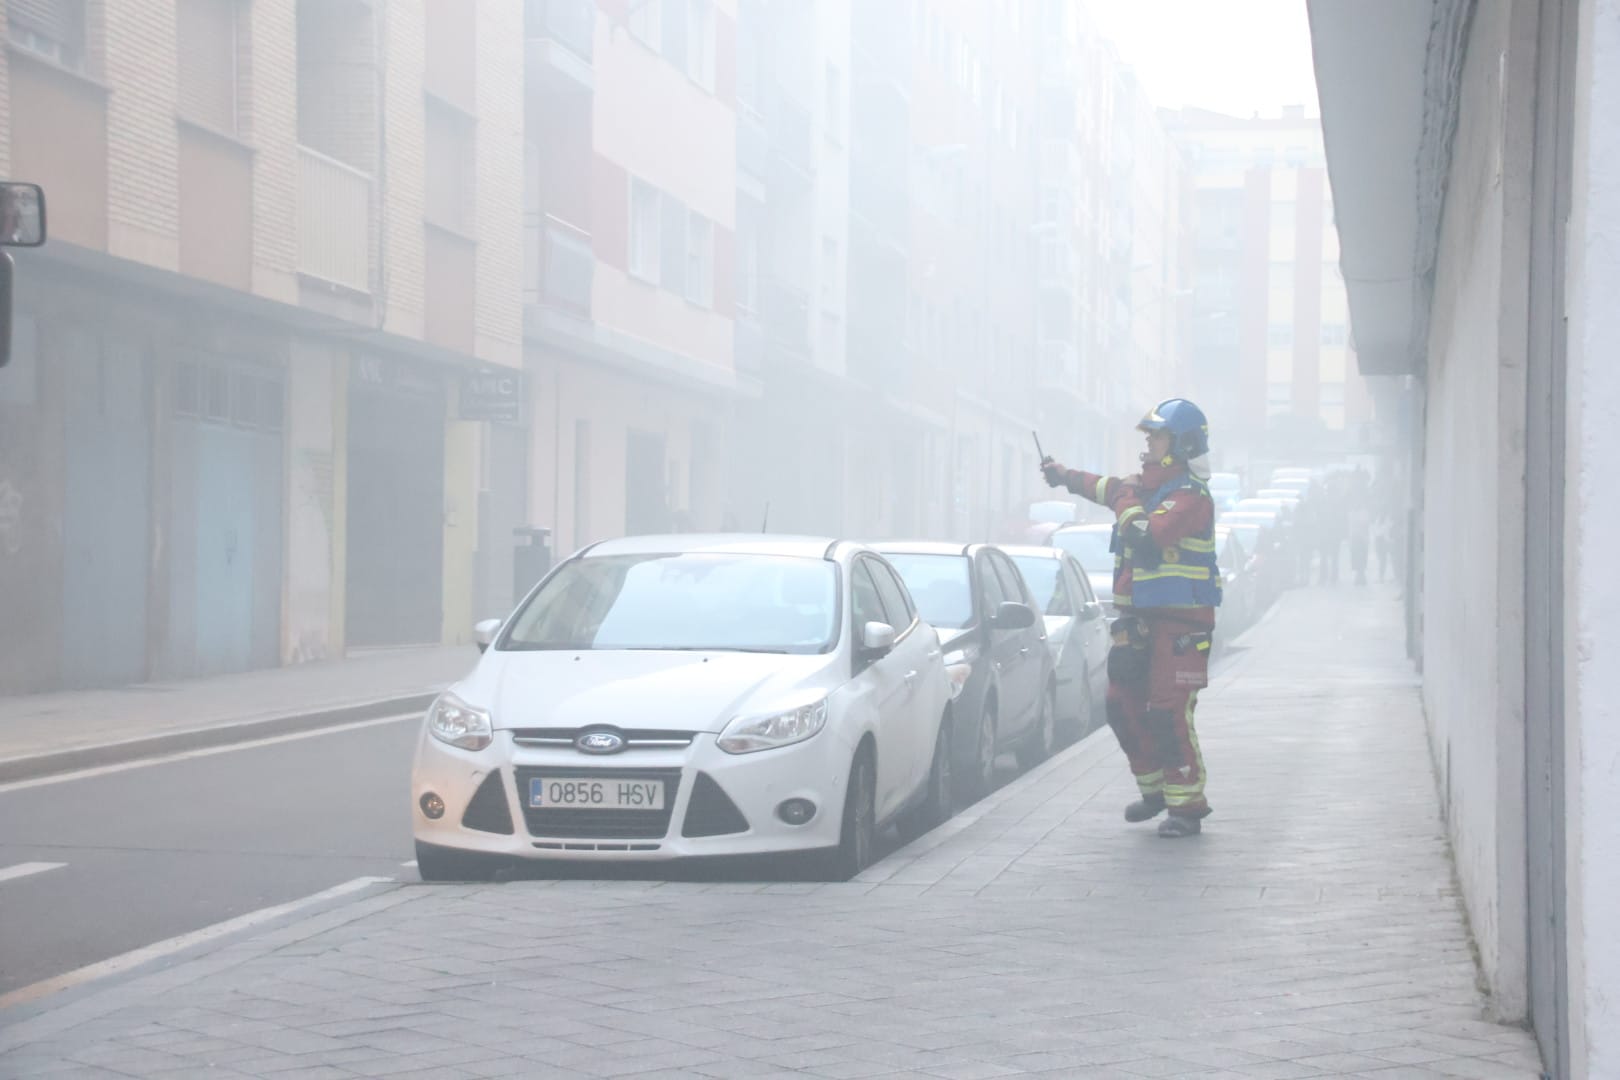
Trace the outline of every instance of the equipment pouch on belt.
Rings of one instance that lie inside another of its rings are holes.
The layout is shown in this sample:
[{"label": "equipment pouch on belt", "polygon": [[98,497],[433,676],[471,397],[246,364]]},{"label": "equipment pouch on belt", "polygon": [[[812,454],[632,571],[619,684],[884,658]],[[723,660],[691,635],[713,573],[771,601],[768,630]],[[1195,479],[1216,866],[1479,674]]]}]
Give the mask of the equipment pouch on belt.
[{"label": "equipment pouch on belt", "polygon": [[1149,632],[1145,623],[1135,616],[1123,616],[1115,621],[1112,632],[1113,644],[1108,656],[1107,668],[1110,681],[1121,686],[1141,685],[1146,683],[1150,670]]}]

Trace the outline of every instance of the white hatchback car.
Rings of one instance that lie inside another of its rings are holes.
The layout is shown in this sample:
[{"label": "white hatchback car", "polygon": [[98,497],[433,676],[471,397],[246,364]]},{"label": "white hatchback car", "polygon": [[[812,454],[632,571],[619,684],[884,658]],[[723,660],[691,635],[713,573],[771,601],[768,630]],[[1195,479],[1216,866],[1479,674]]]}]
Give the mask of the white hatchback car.
[{"label": "white hatchback car", "polygon": [[920,619],[899,577],[881,556],[853,542],[762,536],[624,538],[590,547],[556,567],[504,623],[480,623],[481,661],[430,708],[420,739],[413,774],[413,817],[419,873],[426,880],[478,878],[513,860],[651,860],[790,852],[814,853],[828,877],[850,877],[870,861],[878,828],[904,815],[914,824],[933,824],[950,814],[949,735],[941,726],[950,691],[937,634]]}]

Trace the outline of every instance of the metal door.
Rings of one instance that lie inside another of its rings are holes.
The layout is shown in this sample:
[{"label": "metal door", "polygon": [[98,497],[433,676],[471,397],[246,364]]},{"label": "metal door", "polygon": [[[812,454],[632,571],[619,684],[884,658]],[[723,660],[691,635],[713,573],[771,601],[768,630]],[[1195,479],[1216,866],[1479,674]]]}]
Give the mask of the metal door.
[{"label": "metal door", "polygon": [[62,683],[73,688],[137,683],[147,676],[146,634],[149,543],[149,421],[145,353],[135,346],[104,344],[99,333],[75,326],[64,326],[51,353],[64,370],[64,442]]},{"label": "metal door", "polygon": [[254,604],[255,528],[253,497],[253,435],[225,426],[201,423],[197,430],[197,477],[195,575],[195,672],[201,675],[247,670],[251,665]]}]

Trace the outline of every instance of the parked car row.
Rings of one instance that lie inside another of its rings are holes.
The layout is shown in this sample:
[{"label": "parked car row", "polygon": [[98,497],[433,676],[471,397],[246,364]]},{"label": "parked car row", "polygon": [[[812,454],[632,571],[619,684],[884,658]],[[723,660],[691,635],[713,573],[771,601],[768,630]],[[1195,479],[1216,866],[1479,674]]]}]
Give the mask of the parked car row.
[{"label": "parked car row", "polygon": [[1027,768],[1049,756],[1058,741],[1086,734],[1101,714],[1108,636],[1106,613],[1079,562],[1057,548],[927,543],[866,545],[852,541],[764,536],[631,538],[595,545],[560,563],[506,618],[478,624],[479,664],[430,707],[419,740],[411,785],[418,868],[424,880],[477,878],[519,861],[619,862],[768,854],[801,855],[824,877],[847,879],[870,862],[878,832],[892,823],[914,833],[931,827],[994,785],[998,760],[1009,751]]}]

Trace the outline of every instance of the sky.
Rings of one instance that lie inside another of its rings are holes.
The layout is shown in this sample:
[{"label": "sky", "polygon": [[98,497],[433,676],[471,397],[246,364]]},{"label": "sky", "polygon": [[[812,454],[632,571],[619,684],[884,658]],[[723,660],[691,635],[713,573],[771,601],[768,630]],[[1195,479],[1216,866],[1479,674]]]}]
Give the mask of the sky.
[{"label": "sky", "polygon": [[1241,116],[1276,115],[1283,105],[1305,104],[1307,115],[1318,116],[1305,0],[1086,0],[1101,31],[1115,42],[1122,59],[1133,67],[1154,104],[1164,108],[1199,107]]}]

